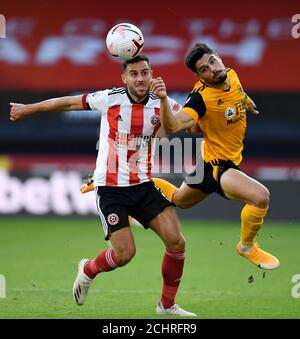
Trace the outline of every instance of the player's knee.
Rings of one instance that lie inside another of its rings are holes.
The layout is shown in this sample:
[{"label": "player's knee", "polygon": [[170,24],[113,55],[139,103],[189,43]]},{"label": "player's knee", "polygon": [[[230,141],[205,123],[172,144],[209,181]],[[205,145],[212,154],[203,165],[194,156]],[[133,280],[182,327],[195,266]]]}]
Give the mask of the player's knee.
[{"label": "player's knee", "polygon": [[175,206],[182,209],[186,209],[190,208],[196,204],[191,201],[187,201],[186,199],[182,199],[181,197],[176,195],[177,194],[174,194],[172,202],[176,205]]},{"label": "player's knee", "polygon": [[185,201],[181,202],[179,206],[177,204],[176,206],[182,209],[188,209],[194,206],[196,204],[193,202],[183,202]]},{"label": "player's knee", "polygon": [[169,251],[177,253],[181,253],[185,251],[185,240],[183,236],[184,235],[181,235],[177,238],[172,239],[168,245],[167,248]]},{"label": "player's knee", "polygon": [[118,266],[124,266],[130,262],[135,255],[136,252],[135,249],[126,249],[126,250],[119,252],[117,256],[118,260]]},{"label": "player's knee", "polygon": [[259,191],[256,198],[256,202],[257,207],[262,208],[267,208],[269,205],[270,193],[268,189],[264,187],[264,188]]},{"label": "player's knee", "polygon": [[177,194],[178,190],[174,192],[173,196],[172,201],[175,206],[179,208],[183,208],[182,205],[183,201],[182,203],[182,199],[179,198],[181,197]]}]

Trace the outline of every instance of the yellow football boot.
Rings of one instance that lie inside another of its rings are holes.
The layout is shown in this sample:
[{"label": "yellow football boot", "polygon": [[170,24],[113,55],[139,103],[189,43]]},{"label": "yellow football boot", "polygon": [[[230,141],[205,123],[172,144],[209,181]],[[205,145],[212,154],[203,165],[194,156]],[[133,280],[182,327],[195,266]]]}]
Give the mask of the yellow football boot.
[{"label": "yellow football boot", "polygon": [[82,185],[80,189],[81,193],[86,193],[94,190],[94,177],[92,176],[87,177],[89,178],[84,179]]},{"label": "yellow football boot", "polygon": [[240,243],[238,243],[236,247],[237,252],[242,256],[246,258],[250,261],[255,265],[265,270],[269,270],[276,269],[280,264],[279,260],[275,257],[269,253],[260,249],[258,244],[256,243],[250,251],[248,252],[241,249]]}]

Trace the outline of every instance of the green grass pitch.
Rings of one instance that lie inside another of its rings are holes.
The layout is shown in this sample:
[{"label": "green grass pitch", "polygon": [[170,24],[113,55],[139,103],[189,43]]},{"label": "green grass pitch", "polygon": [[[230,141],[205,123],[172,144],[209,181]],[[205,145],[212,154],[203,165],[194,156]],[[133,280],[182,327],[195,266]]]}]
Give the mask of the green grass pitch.
[{"label": "green grass pitch", "polygon": [[[86,304],[80,307],[74,304],[71,291],[78,261],[83,257],[91,258],[108,245],[103,239],[101,226],[97,218],[18,218],[0,218],[0,274],[6,278],[6,298],[0,298],[0,318],[68,318],[121,319],[156,318],[155,307],[160,297],[162,281],[161,274],[161,262],[163,251],[163,246],[159,238],[150,230],[146,231],[139,227],[133,227],[137,250],[136,257],[127,266],[108,273],[104,273],[97,277],[90,289]],[[183,307],[198,314],[199,319],[234,318],[300,318],[300,299],[292,298],[292,275],[300,273],[299,260],[300,225],[285,223],[276,224],[266,223],[259,235],[258,240],[264,248],[280,258],[281,265],[277,270],[265,272],[238,255],[234,249],[239,237],[240,223],[210,222],[201,220],[194,222],[182,220],[183,232],[187,241],[185,269],[176,302]]]}]

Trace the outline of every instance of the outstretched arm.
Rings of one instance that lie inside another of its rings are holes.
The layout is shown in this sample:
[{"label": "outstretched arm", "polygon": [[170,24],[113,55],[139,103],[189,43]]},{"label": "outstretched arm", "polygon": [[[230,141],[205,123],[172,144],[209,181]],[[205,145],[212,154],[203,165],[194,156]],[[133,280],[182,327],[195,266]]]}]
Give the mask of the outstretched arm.
[{"label": "outstretched arm", "polygon": [[252,114],[257,115],[259,114],[259,110],[258,112],[256,105],[252,99],[246,94],[245,95],[245,105],[246,109],[252,113]]},{"label": "outstretched arm", "polygon": [[179,112],[175,115],[173,115],[171,110],[167,96],[166,88],[163,79],[159,77],[152,80],[151,85],[151,89],[156,95],[160,97],[160,112],[161,116],[162,124],[167,134],[174,133],[191,128],[194,124],[194,121],[191,116],[186,113],[182,111]]},{"label": "outstretched arm", "polygon": [[15,121],[19,120],[27,116],[40,112],[56,112],[72,110],[83,110],[82,98],[82,94],[77,96],[69,96],[51,99],[32,104],[10,103],[11,107],[10,112],[10,120]]}]

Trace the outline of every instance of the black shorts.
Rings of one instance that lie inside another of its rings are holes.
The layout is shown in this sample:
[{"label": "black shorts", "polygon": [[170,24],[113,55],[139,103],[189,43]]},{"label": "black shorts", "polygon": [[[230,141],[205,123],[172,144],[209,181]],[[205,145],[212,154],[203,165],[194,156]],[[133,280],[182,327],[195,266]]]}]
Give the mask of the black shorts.
[{"label": "black shorts", "polygon": [[128,217],[129,215],[141,223],[145,228],[149,228],[149,222],[167,207],[172,205],[162,194],[152,181],[128,187],[117,187],[99,186],[96,190],[97,208],[99,213],[105,237],[105,240],[108,240],[109,234],[121,229],[129,226]]},{"label": "black shorts", "polygon": [[[203,193],[208,194],[215,192],[227,199],[220,185],[220,179],[222,174],[226,171],[231,168],[235,169],[240,170],[239,166],[235,165],[232,161],[228,160],[215,160],[211,162],[204,162],[204,175],[203,179],[201,183],[194,184],[190,184],[186,183],[189,187],[201,190]],[[195,176],[195,171],[186,176],[191,177]]]}]

